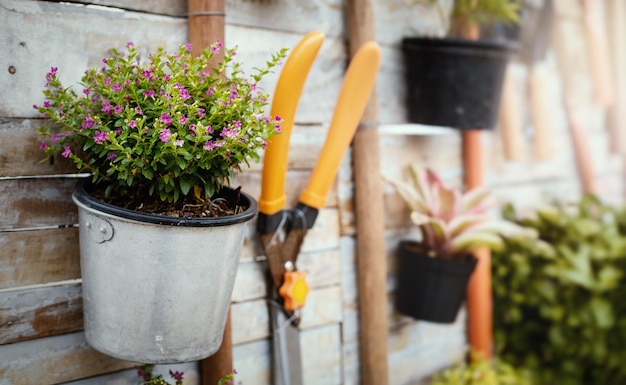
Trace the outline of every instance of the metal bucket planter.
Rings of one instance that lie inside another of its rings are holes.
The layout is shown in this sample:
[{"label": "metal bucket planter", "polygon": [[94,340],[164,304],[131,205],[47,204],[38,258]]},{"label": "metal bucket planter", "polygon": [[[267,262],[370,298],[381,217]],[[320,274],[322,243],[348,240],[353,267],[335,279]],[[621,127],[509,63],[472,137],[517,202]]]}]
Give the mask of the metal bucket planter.
[{"label": "metal bucket planter", "polygon": [[145,214],[113,206],[97,200],[86,192],[80,183],[72,196],[78,207],[85,336],[88,343],[97,350],[114,357],[140,363],[173,363],[199,360],[214,354],[220,347],[245,234],[246,222],[254,218],[257,212],[257,202],[250,196],[241,192],[244,207],[248,207],[243,213],[228,217],[187,219]]}]

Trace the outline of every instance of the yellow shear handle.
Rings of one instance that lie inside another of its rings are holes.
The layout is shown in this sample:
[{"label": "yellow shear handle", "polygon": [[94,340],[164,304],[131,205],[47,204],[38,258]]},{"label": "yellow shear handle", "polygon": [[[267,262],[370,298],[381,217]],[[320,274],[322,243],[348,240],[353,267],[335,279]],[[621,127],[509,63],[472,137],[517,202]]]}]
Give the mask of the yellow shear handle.
[{"label": "yellow shear handle", "polygon": [[324,207],[327,193],[336,174],[341,160],[353,137],[375,83],[376,77],[380,64],[380,48],[377,43],[371,41],[366,43],[357,51],[348,68],[338,99],[327,137],[307,187],[300,195],[299,202],[316,209]]},{"label": "yellow shear handle", "polygon": [[276,213],[284,207],[286,199],[285,190],[285,180],[287,168],[288,151],[291,133],[294,123],[297,106],[308,73],[324,39],[324,33],[317,30],[306,35],[294,48],[286,62],[277,83],[271,110],[271,116],[280,116],[283,120],[281,133],[271,136],[265,152],[262,176],[262,189],[259,201],[259,211],[264,214],[269,215]]}]

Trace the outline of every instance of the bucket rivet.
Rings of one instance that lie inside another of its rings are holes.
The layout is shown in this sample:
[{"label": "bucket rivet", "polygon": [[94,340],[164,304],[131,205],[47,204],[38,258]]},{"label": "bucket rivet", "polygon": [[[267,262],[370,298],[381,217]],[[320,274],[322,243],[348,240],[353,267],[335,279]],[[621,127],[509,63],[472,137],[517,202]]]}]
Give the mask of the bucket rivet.
[{"label": "bucket rivet", "polygon": [[100,227],[100,229],[99,229],[101,233],[105,234],[106,233],[106,229],[104,227]]},{"label": "bucket rivet", "polygon": [[90,222],[86,222],[86,226],[87,228],[91,228],[91,223]]}]

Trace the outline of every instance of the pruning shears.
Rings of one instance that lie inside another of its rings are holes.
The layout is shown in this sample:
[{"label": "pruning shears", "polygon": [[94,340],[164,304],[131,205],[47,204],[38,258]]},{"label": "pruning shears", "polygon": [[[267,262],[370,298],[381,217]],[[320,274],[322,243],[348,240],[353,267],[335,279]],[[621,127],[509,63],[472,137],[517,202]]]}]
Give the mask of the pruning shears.
[{"label": "pruning shears", "polygon": [[285,63],[277,84],[271,110],[273,116],[278,115],[283,118],[282,132],[271,137],[265,152],[262,175],[262,184],[257,229],[267,258],[270,276],[272,301],[270,308],[272,319],[275,362],[275,384],[286,385],[296,385],[302,383],[298,325],[300,320],[300,310],[305,306],[307,294],[311,290],[306,281],[306,273],[297,269],[297,258],[306,233],[315,223],[319,210],[325,206],[327,194],[335,177],[341,161],[354,135],[374,85],[380,62],[380,47],[373,41],[363,44],[352,59],[346,73],[337,101],[327,136],[307,186],[301,194],[295,208],[285,209],[286,198],[285,187],[289,143],[297,106],[306,78],[324,40],[324,33],[315,31],[308,34],[296,45]]}]

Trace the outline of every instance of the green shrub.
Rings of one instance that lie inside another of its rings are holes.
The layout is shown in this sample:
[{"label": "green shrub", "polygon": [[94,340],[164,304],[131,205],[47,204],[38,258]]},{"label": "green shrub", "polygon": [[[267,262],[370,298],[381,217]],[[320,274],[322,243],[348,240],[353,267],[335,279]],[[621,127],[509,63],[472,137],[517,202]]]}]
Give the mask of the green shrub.
[{"label": "green shrub", "polygon": [[531,216],[521,217],[510,204],[504,210],[504,217],[539,232],[539,240],[520,237],[506,237],[504,249],[493,253],[494,335],[497,355],[514,366],[528,369],[534,373],[537,384],[550,385],[626,384],[626,270],[626,220],[624,211],[601,202],[597,197],[589,195],[574,205],[555,204],[537,209]]},{"label": "green shrub", "polygon": [[531,385],[531,383],[525,374],[515,369],[510,365],[495,359],[487,360],[481,359],[474,355],[471,361],[468,363],[463,362],[436,374],[433,378],[431,385]]}]

